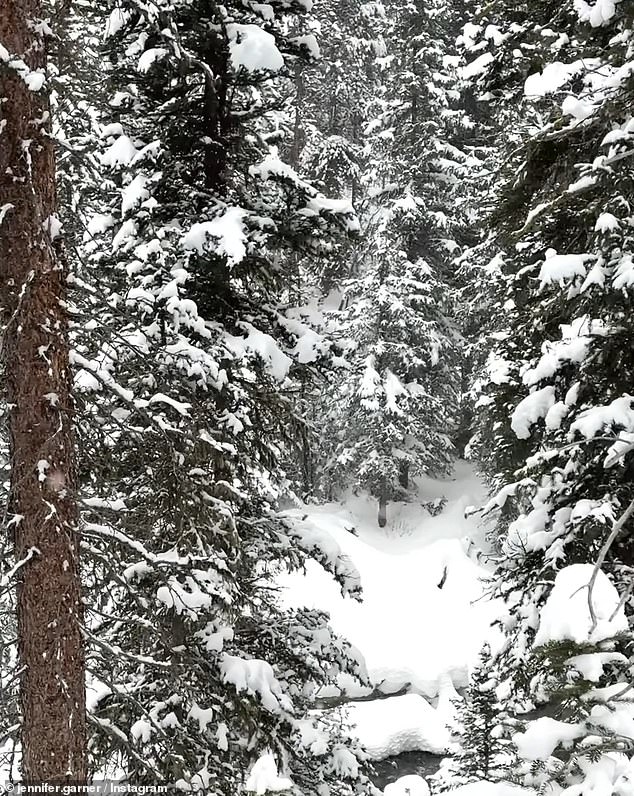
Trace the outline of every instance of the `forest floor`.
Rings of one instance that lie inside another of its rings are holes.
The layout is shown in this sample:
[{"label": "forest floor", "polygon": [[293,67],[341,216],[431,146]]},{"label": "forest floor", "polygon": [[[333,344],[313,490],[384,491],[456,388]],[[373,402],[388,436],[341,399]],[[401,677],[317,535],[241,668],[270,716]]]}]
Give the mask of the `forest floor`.
[{"label": "forest floor", "polygon": [[[338,586],[319,564],[310,561],[305,574],[288,574],[281,579],[286,604],[327,610],[333,629],[356,646],[365,663],[371,686],[344,680],[321,694],[323,706],[343,704],[351,733],[362,742],[380,773],[377,783],[381,787],[407,773],[431,773],[451,745],[448,728],[454,708],[452,702],[465,684],[485,640],[495,645],[499,636],[492,624],[501,608],[487,596],[489,576],[487,534],[479,515],[465,516],[466,508],[484,504],[485,490],[469,463],[457,461],[454,473],[447,480],[417,479],[415,495],[409,503],[392,503],[388,508],[388,525],[378,528],[376,502],[366,496],[350,496],[340,503],[303,507],[288,513],[320,535],[327,534],[358,570],[363,591],[362,602],[342,596]],[[401,787],[388,785],[386,796],[417,792],[415,780],[410,778]],[[427,789],[420,783],[421,795]]]}]

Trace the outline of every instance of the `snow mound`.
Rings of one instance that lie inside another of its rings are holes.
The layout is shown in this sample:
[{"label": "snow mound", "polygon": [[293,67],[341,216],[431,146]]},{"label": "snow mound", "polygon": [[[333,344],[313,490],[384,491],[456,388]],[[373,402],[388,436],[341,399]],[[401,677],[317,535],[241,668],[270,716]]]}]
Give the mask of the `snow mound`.
[{"label": "snow mound", "polygon": [[384,790],[384,796],[429,796],[430,790],[428,785],[425,779],[417,775],[408,775],[400,778],[395,782],[387,785]]},{"label": "snow mound", "polygon": [[575,564],[564,568],[557,574],[553,588],[541,613],[539,626],[534,645],[539,646],[555,641],[571,640],[577,643],[591,642],[595,643],[614,636],[628,630],[628,623],[617,591],[605,574],[599,570],[591,594],[594,617],[594,622],[590,612],[589,601],[589,587],[594,570],[593,564]]},{"label": "snow mound", "polygon": [[516,745],[520,755],[525,759],[546,761],[553,753],[555,749],[561,745],[565,746],[583,735],[585,731],[581,724],[570,724],[547,717],[542,717],[532,722],[525,732],[514,735],[513,740]]},{"label": "snow mound", "polygon": [[232,23],[227,26],[227,32],[230,40],[229,47],[232,65],[235,70],[242,68],[249,72],[267,71],[276,72],[284,67],[284,59],[277,47],[274,36],[255,24],[244,24]]},{"label": "snow mound", "polygon": [[447,750],[451,739],[443,717],[421,696],[416,694],[407,694],[402,696],[352,703],[346,708],[345,721],[351,724],[350,733],[364,748],[372,760],[380,760],[411,751],[422,751],[441,754]]},{"label": "snow mound", "polygon": [[541,419],[545,417],[555,404],[555,388],[551,386],[547,386],[543,388],[532,392],[519,402],[512,414],[511,419],[511,427],[518,439],[526,439],[530,438],[531,432],[531,427]]},{"label": "snow mound", "polygon": [[448,792],[454,796],[537,796],[537,791],[519,786],[501,782],[495,783],[483,781],[466,784]]}]

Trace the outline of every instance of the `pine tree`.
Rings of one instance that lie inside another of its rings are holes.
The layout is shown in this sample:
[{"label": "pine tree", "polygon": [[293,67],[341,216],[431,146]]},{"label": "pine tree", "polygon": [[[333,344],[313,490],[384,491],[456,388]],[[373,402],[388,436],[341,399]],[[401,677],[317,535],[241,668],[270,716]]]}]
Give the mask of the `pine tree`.
[{"label": "pine tree", "polygon": [[385,526],[387,502],[407,497],[410,476],[447,472],[452,458],[452,435],[458,424],[452,409],[458,402],[460,337],[452,317],[455,311],[449,274],[451,258],[458,244],[452,239],[458,224],[444,212],[465,156],[451,142],[454,115],[451,108],[452,78],[443,65],[443,47],[451,33],[443,28],[440,4],[420,10],[414,4],[403,9],[387,7],[382,27],[384,48],[374,67],[377,92],[366,127],[364,194],[360,203],[365,244],[354,255],[356,273],[345,283],[344,302],[340,318],[348,344],[349,370],[340,387],[332,423],[338,430],[326,467],[334,488],[368,489],[379,501],[379,524]]},{"label": "pine tree", "polygon": [[17,662],[20,680],[21,774],[25,783],[82,783],[86,777],[86,756],[83,619],[79,572],[79,540],[71,386],[66,305],[66,268],[57,214],[54,151],[51,135],[47,53],[41,4],[35,0],[8,0],[0,17],[0,242],[3,376],[5,381],[10,449],[10,488],[7,515],[14,546],[12,562],[4,561],[3,589],[17,578]]},{"label": "pine tree", "polygon": [[[492,478],[501,488],[488,509],[502,509],[498,526],[500,594],[508,600],[507,638],[502,673],[508,680],[515,711],[537,710],[517,739],[517,771],[542,783],[583,783],[615,764],[611,752],[625,748],[608,717],[625,709],[618,694],[626,687],[630,638],[624,611],[630,613],[629,599],[631,468],[629,439],[631,422],[629,322],[631,241],[629,193],[632,179],[628,129],[631,88],[627,72],[631,10],[627,4],[495,4],[486,7],[472,32],[480,47],[471,72],[502,116],[521,101],[526,127],[512,127],[506,135],[505,179],[493,221],[500,237],[499,260],[508,288],[504,303],[506,320],[496,332],[497,344],[489,362],[490,377],[484,390],[486,454]],[[541,721],[558,721],[551,746],[536,755],[531,741],[540,733]],[[557,609],[569,624],[567,630],[552,620]],[[596,614],[607,611],[613,620],[602,625]]]},{"label": "pine tree", "polygon": [[451,758],[435,780],[436,790],[443,791],[464,784],[481,780],[493,782],[503,779],[509,743],[509,729],[505,715],[496,693],[498,681],[495,675],[490,647],[487,643],[481,650],[478,663],[473,672],[464,699],[456,702],[457,753]]},{"label": "pine tree", "polygon": [[354,476],[353,488],[367,490],[379,500],[379,525],[385,525],[387,502],[407,496],[410,477],[423,473],[442,473],[448,471],[452,455],[450,406],[455,404],[455,354],[457,335],[450,319],[447,299],[431,267],[421,258],[412,262],[404,249],[398,249],[399,234],[405,246],[407,229],[416,228],[419,207],[411,197],[402,201],[396,200],[373,234],[375,249],[366,255],[363,275],[351,281],[345,296],[349,306],[344,316],[344,332],[350,339],[350,367],[340,387],[340,402],[333,420],[339,431],[329,467],[333,481],[346,487]]},{"label": "pine tree", "polygon": [[[338,235],[356,226],[349,200],[331,201],[281,159],[276,143],[290,128],[284,102],[289,66],[312,53],[312,39],[299,39],[303,5],[276,9],[271,20],[265,7],[225,7],[190,1],[158,8],[132,2],[115,7],[106,26],[110,109],[100,109],[95,150],[101,164],[101,197],[96,197],[80,254],[84,263],[77,285],[77,311],[88,333],[77,333],[74,356],[79,403],[89,604],[91,753],[95,770],[117,765],[130,782],[164,782],[217,794],[241,793],[262,766],[273,764],[304,793],[320,793],[325,782],[341,795],[364,791],[367,782],[352,747],[337,732],[325,733],[310,712],[317,689],[344,670],[363,678],[363,667],[348,644],[330,632],[323,612],[283,609],[272,584],[277,572],[302,566],[310,553],[333,571],[345,591],[358,595],[358,581],[343,561],[322,552],[317,544],[277,513],[275,504],[288,485],[280,465],[306,421],[295,414],[293,399],[299,385],[329,356],[330,344],[293,313],[286,270],[297,252],[329,252]],[[319,755],[309,748],[318,737]]]}]

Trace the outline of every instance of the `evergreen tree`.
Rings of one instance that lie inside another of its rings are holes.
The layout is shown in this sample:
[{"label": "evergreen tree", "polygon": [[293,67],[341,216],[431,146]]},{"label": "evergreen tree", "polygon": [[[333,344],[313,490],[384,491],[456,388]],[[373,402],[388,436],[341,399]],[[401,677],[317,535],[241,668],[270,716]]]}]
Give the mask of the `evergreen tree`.
[{"label": "evergreen tree", "polygon": [[[490,377],[482,395],[486,463],[494,481],[502,488],[488,508],[501,511],[498,529],[500,594],[507,598],[509,615],[504,624],[509,638],[502,658],[502,675],[507,678],[512,707],[518,714],[535,708],[525,732],[516,736],[518,774],[543,785],[557,781],[578,793],[602,771],[615,786],[621,765],[612,753],[626,748],[609,716],[628,714],[622,699],[630,666],[629,600],[631,468],[629,383],[632,371],[629,322],[631,242],[629,195],[632,177],[628,140],[631,87],[628,75],[630,4],[570,2],[534,4],[489,4],[471,32],[479,53],[472,62],[472,74],[503,117],[520,104],[525,126],[510,128],[506,137],[505,180],[493,221],[499,236],[499,259],[508,289],[504,303],[505,321],[496,332],[497,343],[489,362]],[[538,751],[534,741],[553,719],[551,740]]]},{"label": "evergreen tree", "polygon": [[458,751],[441,770],[435,780],[435,790],[442,791],[478,780],[497,781],[503,778],[509,741],[509,728],[506,724],[506,718],[496,692],[498,681],[495,675],[491,650],[488,644],[481,649],[478,663],[473,672],[464,699],[456,702],[456,723]]},{"label": "evergreen tree", "polygon": [[345,670],[363,679],[363,667],[348,644],[330,632],[323,612],[282,609],[271,583],[279,571],[302,566],[308,554],[317,556],[351,594],[358,594],[358,579],[341,558],[331,556],[276,512],[276,502],[288,485],[279,465],[305,421],[296,415],[292,399],[299,386],[329,355],[329,344],[291,311],[287,268],[296,252],[328,253],[338,235],[357,225],[349,201],[329,200],[281,159],[274,143],[289,127],[284,100],[294,62],[314,54],[314,39],[299,32],[305,6],[222,6],[190,1],[150,7],[132,2],[114,6],[107,25],[109,108],[100,110],[95,148],[101,171],[99,194],[89,197],[92,212],[80,254],[84,263],[77,277],[77,314],[88,334],[77,332],[74,356],[79,402],[89,605],[91,754],[95,770],[119,769],[132,782],[162,782],[213,793],[234,794],[252,786],[262,770],[273,766],[302,793],[321,793],[326,783],[340,795],[363,791],[367,784],[352,747],[309,715],[317,689]]},{"label": "evergreen tree", "polygon": [[350,367],[340,386],[340,402],[336,409],[337,441],[329,467],[335,483],[367,490],[379,500],[379,525],[385,525],[387,501],[406,498],[410,477],[423,473],[445,473],[450,465],[452,452],[450,407],[456,403],[455,354],[457,335],[450,319],[447,299],[431,267],[422,258],[410,262],[404,249],[397,249],[398,236],[418,227],[418,203],[411,197],[402,201],[395,201],[372,235],[375,249],[366,255],[363,275],[351,282],[345,295],[349,306],[345,312],[344,331],[349,337]]},{"label": "evergreen tree", "polygon": [[443,47],[452,34],[443,25],[440,3],[428,7],[387,7],[382,29],[385,48],[374,69],[377,92],[366,127],[364,194],[360,203],[365,244],[355,252],[355,274],[346,282],[341,320],[348,341],[349,370],[340,387],[339,398],[331,415],[338,432],[331,448],[327,469],[335,488],[367,489],[379,500],[379,524],[385,526],[387,502],[407,496],[409,477],[422,473],[438,474],[448,471],[452,456],[452,436],[457,426],[455,407],[458,402],[460,337],[451,316],[455,311],[449,264],[458,245],[453,238],[458,222],[444,212],[466,158],[451,142],[455,120],[451,106],[453,78],[443,64]]}]

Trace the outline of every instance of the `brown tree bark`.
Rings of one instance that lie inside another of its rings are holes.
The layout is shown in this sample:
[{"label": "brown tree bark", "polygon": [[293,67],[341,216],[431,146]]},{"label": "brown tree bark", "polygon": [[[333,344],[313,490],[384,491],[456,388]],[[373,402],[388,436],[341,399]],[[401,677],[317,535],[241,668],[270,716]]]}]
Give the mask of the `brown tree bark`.
[{"label": "brown tree bark", "polygon": [[81,626],[83,617],[80,591],[78,521],[75,482],[68,337],[64,298],[66,274],[55,249],[55,168],[53,144],[48,134],[50,118],[46,89],[36,72],[46,66],[46,49],[41,34],[41,0],[1,0],[0,13],[0,306],[3,325],[2,361],[10,413],[11,488],[9,505],[17,561],[23,562],[17,574],[18,644],[21,674],[22,746],[22,779],[28,783],[84,783],[86,776],[86,748],[84,656]]}]

